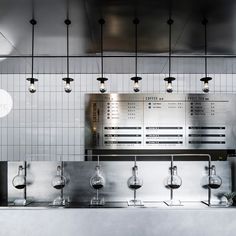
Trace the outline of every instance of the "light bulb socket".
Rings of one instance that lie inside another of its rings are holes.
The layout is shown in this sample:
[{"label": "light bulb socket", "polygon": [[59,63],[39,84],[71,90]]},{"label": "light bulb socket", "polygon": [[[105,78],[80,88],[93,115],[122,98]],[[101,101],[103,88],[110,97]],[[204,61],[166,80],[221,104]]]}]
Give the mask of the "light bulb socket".
[{"label": "light bulb socket", "polygon": [[72,78],[66,77],[61,79],[67,83],[69,83],[75,80]]},{"label": "light bulb socket", "polygon": [[100,25],[104,25],[105,24],[105,20],[102,18],[98,20],[98,22]]},{"label": "light bulb socket", "polygon": [[134,76],[136,77],[132,77],[131,80],[135,82],[137,82],[143,79],[140,77]]},{"label": "light bulb socket", "polygon": [[204,77],[199,80],[205,83],[207,83],[211,80],[213,79],[210,77]]},{"label": "light bulb socket", "polygon": [[169,83],[173,83],[171,82],[177,79],[173,77],[167,77],[163,79],[165,80],[163,81],[167,81]]},{"label": "light bulb socket", "polygon": [[67,26],[71,24],[71,20],[67,19],[63,22],[67,25]]},{"label": "light bulb socket", "polygon": [[25,80],[30,81],[31,84],[33,84],[39,80],[35,78],[28,78]]},{"label": "light bulb socket", "polygon": [[174,20],[170,18],[167,20],[167,24],[170,25],[172,25],[174,22]]},{"label": "light bulb socket", "polygon": [[38,22],[34,19],[31,19],[30,22],[31,25],[36,25],[37,23]]},{"label": "light bulb socket", "polygon": [[99,83],[103,83],[109,79],[104,77],[100,77],[96,79],[99,81],[101,82]]}]

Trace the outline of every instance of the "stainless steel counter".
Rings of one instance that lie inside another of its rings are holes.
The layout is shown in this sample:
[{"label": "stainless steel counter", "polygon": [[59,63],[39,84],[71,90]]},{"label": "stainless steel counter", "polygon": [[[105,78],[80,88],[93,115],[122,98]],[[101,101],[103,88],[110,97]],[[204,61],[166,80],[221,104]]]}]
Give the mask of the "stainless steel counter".
[{"label": "stainless steel counter", "polygon": [[206,206],[197,204],[185,203],[183,207],[168,207],[162,204],[151,207],[141,209],[132,207],[116,209],[112,208],[107,209],[69,208],[65,209],[61,208],[36,207],[33,206],[16,208],[8,207],[0,208],[0,235],[17,236],[21,235],[28,236],[73,236],[77,235],[82,236],[106,236],[110,235],[117,236],[123,235],[132,236],[154,236],[161,235],[176,236],[180,235],[203,236],[230,236],[235,235],[236,227],[236,208],[210,208]]},{"label": "stainless steel counter", "polygon": [[25,206],[16,206],[10,203],[8,205],[0,207],[0,210],[5,209],[19,210],[26,209],[57,209],[78,209],[76,208],[84,209],[88,209],[97,208],[104,209],[111,208],[109,209],[124,208],[128,209],[137,208],[147,208],[168,209],[218,209],[216,208],[227,209],[236,208],[235,206],[232,206],[228,207],[224,205],[220,206],[212,206],[210,207],[205,204],[201,202],[186,202],[188,201],[181,202],[182,206],[167,206],[164,202],[146,201],[143,202],[143,206],[128,206],[127,201],[121,201],[117,202],[106,202],[105,205],[101,206],[90,206],[90,202],[84,202],[70,203],[65,206],[54,206],[49,202],[43,202],[31,203]]},{"label": "stainless steel counter", "polygon": [[[134,193],[127,186],[127,180],[130,176],[133,162],[100,162],[107,183],[100,195],[105,198],[106,204],[102,207],[89,207],[89,202],[95,191],[89,185],[90,178],[94,172],[95,162],[64,162],[64,174],[69,181],[64,189],[64,194],[72,203],[65,207],[54,207],[49,205],[60,192],[50,185],[58,163],[36,162],[27,163],[27,178],[29,182],[26,191],[28,199],[35,202],[24,207],[8,206],[0,207],[0,236],[78,236],[149,236],[160,236],[164,235],[173,236],[184,235],[199,236],[233,236],[236,231],[236,208],[209,207],[199,201],[207,199],[208,190],[202,184],[202,180],[207,174],[207,161],[187,162],[176,161],[183,183],[180,189],[175,190],[175,197],[181,201],[184,206],[169,207],[162,201],[170,199],[170,192],[163,183],[168,173],[170,162],[138,162],[140,173],[144,181],[144,185],[138,192],[138,198],[144,201],[144,207],[134,207],[128,206],[126,200],[132,199]],[[231,191],[231,174],[229,162],[216,162],[217,172],[222,178],[223,183],[220,188],[212,191],[212,200],[218,200],[218,196]],[[8,163],[8,188],[6,202],[11,202],[22,195],[22,190],[15,191],[11,182],[20,163],[15,163]]]}]

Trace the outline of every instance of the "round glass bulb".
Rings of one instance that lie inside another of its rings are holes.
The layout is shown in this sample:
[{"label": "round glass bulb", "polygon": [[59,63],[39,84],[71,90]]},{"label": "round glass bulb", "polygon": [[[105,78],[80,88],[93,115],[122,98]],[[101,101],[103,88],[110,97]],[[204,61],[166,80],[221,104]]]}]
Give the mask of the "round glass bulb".
[{"label": "round glass bulb", "polygon": [[167,85],[166,91],[169,93],[172,93],[173,91],[173,89],[172,82],[168,82]]},{"label": "round glass bulb", "polygon": [[12,182],[13,186],[17,189],[24,189],[26,186],[26,179],[24,171],[23,166],[19,166],[18,170],[18,174],[14,177]]},{"label": "round glass bulb", "polygon": [[57,172],[53,179],[52,180],[52,186],[56,189],[63,189],[65,187],[66,183],[66,179],[62,174],[61,166],[58,166],[57,168]]},{"label": "round glass bulb", "polygon": [[222,183],[222,179],[217,175],[216,174],[216,168],[213,164],[210,171],[208,186],[208,187],[212,189],[216,189],[220,187]]},{"label": "round glass bulb", "polygon": [[134,84],[133,88],[134,92],[139,92],[140,91],[140,87],[138,81],[135,81]]},{"label": "round glass bulb", "polygon": [[209,85],[208,81],[204,81],[203,84],[203,89],[202,87],[203,92],[208,93],[209,91]]},{"label": "round glass bulb", "polygon": [[166,185],[167,187],[171,189],[178,189],[182,184],[182,180],[180,176],[178,176],[177,171],[177,166],[175,166],[173,167],[171,172],[172,172],[168,178],[167,176]]},{"label": "round glass bulb", "polygon": [[100,85],[100,91],[101,93],[105,93],[106,91],[105,83],[103,82],[101,82]]},{"label": "round glass bulb", "polygon": [[98,164],[95,168],[95,172],[93,176],[90,179],[90,186],[96,190],[98,190],[104,187],[105,185],[105,179],[102,175],[100,171],[100,167]]},{"label": "round glass bulb", "polygon": [[143,183],[142,179],[138,177],[138,167],[135,165],[132,169],[132,176],[129,178],[127,183],[129,188],[133,190],[136,190],[142,187]]},{"label": "round glass bulb", "polygon": [[36,88],[34,83],[30,83],[30,85],[28,89],[30,93],[35,93],[36,92]]},{"label": "round glass bulb", "polygon": [[66,82],[64,89],[66,93],[70,93],[72,90],[71,85],[70,87],[70,82]]}]

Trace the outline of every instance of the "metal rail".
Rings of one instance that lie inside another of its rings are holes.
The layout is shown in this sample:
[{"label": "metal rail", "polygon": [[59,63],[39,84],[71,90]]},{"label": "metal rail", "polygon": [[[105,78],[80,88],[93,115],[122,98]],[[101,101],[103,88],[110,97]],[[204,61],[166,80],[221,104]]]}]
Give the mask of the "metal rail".
[{"label": "metal rail", "polygon": [[[173,55],[172,53],[171,57],[174,58],[236,58],[236,55]],[[34,55],[34,58],[67,58],[67,56],[65,55]],[[135,55],[103,55],[104,58],[135,58]],[[0,55],[0,58],[30,58],[33,56],[29,55]],[[69,58],[100,58],[100,55],[70,55]],[[139,55],[139,58],[168,58],[168,55]]]}]

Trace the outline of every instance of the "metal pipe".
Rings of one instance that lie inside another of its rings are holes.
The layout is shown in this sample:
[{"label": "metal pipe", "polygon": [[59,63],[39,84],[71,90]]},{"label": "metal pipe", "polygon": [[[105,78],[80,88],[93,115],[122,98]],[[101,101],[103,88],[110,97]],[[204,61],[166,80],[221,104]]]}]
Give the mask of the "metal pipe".
[{"label": "metal pipe", "polygon": [[[236,55],[197,55],[199,54],[195,55],[191,54],[192,55],[173,55],[172,53],[171,57],[174,58],[236,58]],[[67,55],[34,55],[34,58],[67,58]],[[31,55],[0,55],[0,58],[5,58],[3,59],[12,58],[30,58],[33,56]],[[103,55],[103,58],[135,58],[135,55]],[[70,55],[69,58],[99,58],[102,56],[96,55]],[[140,55],[139,53],[139,58],[167,58],[170,56],[166,55]]]}]

